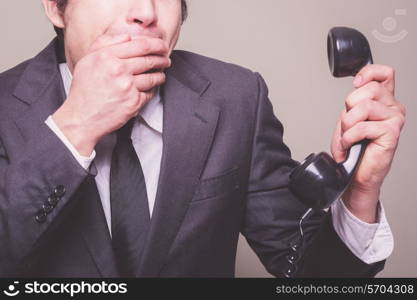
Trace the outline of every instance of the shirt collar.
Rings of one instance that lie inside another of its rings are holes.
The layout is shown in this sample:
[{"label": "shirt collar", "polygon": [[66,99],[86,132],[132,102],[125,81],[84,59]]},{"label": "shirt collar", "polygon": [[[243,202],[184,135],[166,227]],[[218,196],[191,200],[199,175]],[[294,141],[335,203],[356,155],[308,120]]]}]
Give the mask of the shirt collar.
[{"label": "shirt collar", "polygon": [[[160,89],[158,88],[156,93],[154,97],[142,108],[139,114],[146,124],[154,130],[162,134],[163,130],[163,106],[160,95]],[[59,65],[61,75],[63,82],[66,95],[70,94],[69,93],[72,80],[72,75],[66,62]]]}]

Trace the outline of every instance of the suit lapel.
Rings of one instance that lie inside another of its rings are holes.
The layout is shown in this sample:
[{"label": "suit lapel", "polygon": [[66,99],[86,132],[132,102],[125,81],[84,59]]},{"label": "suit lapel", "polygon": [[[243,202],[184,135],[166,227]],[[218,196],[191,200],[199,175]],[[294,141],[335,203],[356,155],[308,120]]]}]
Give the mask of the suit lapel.
[{"label": "suit lapel", "polygon": [[54,40],[40,53],[30,62],[21,77],[14,91],[14,96],[18,99],[27,104],[27,108],[15,121],[25,141],[26,141],[32,136],[39,126],[43,125],[46,118],[58,109],[65,99],[65,93],[59,71],[56,52],[58,43]]},{"label": "suit lapel", "polygon": [[[15,120],[16,125],[19,129],[23,137],[23,141],[27,142],[30,137],[34,135],[38,127],[43,125],[48,116],[54,113],[62,104],[65,98],[65,92],[61,76],[58,65],[62,60],[62,56],[59,54],[63,51],[56,39],[50,45],[31,61],[22,75],[15,89],[14,94],[16,98],[29,105],[24,113]],[[100,274],[105,277],[117,277],[118,275],[115,264],[111,241],[99,195],[97,189],[94,177],[88,176],[78,190],[71,201],[77,201],[77,211],[81,212],[78,218],[77,226],[96,264]]]},{"label": "suit lapel", "polygon": [[162,92],[162,98],[164,102],[163,151],[158,189],[148,239],[143,253],[140,276],[153,277],[158,275],[166,260],[170,247],[176,236],[199,181],[215,132],[219,115],[219,108],[205,100],[201,96],[208,87],[209,82],[195,74],[190,74],[190,71],[182,60],[174,57],[173,62],[174,69],[167,72],[167,81]]}]

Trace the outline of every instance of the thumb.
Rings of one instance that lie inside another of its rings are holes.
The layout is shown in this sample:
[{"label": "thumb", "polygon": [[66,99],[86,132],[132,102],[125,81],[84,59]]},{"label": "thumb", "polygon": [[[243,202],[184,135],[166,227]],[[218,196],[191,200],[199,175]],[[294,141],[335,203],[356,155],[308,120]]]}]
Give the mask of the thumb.
[{"label": "thumb", "polygon": [[342,142],[342,136],[341,121],[339,120],[337,124],[336,129],[333,135],[331,146],[331,152],[334,159],[337,163],[344,161],[346,157],[346,151],[343,147]]}]

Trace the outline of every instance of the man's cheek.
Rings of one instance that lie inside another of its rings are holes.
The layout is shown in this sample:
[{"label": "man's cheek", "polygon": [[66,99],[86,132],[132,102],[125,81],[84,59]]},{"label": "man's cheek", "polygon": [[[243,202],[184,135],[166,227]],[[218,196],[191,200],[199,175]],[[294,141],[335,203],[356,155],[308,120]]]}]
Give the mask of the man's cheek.
[{"label": "man's cheek", "polygon": [[95,51],[97,40],[98,42],[99,37],[103,35],[105,31],[101,30],[97,30],[89,34],[82,43],[82,45],[79,45],[82,56],[84,56],[90,53]]}]

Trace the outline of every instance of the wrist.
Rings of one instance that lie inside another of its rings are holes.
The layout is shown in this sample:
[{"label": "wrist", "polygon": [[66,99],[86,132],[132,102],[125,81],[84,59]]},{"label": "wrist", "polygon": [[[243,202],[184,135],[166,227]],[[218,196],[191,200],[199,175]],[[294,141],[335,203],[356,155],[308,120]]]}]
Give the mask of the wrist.
[{"label": "wrist", "polygon": [[370,224],[378,222],[378,207],[380,192],[380,188],[366,190],[355,188],[351,186],[345,193],[342,197],[342,199],[347,209],[355,216],[362,221]]},{"label": "wrist", "polygon": [[72,113],[63,106],[62,106],[52,115],[52,119],[71,144],[77,151],[80,155],[88,157],[91,156],[98,141],[98,138],[94,137],[93,132],[78,118]]}]

